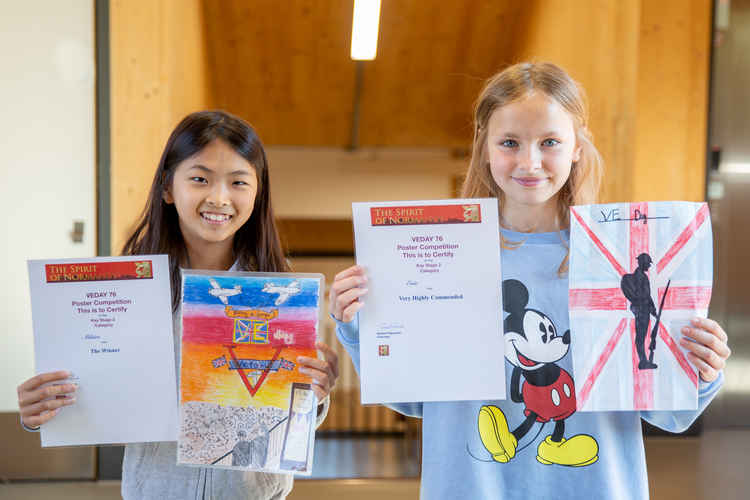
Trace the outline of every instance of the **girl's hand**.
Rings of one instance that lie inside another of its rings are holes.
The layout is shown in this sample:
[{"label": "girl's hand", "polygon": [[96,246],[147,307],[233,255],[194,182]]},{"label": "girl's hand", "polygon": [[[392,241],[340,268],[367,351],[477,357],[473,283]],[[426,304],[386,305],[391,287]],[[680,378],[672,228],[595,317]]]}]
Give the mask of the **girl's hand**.
[{"label": "girl's hand", "polygon": [[686,338],[679,339],[682,347],[689,350],[687,354],[694,366],[698,369],[701,379],[707,382],[712,382],[717,378],[720,371],[725,367],[727,358],[732,354],[727,344],[727,335],[719,324],[711,319],[703,318],[692,318],[690,327],[682,327],[682,333]]},{"label": "girl's hand", "polygon": [[323,342],[316,342],[316,348],[323,353],[324,359],[312,358],[303,356],[299,356],[297,360],[299,364],[299,371],[312,377],[312,387],[320,403],[331,392],[339,375],[338,358],[337,354]]},{"label": "girl's hand", "polygon": [[20,414],[22,423],[26,426],[32,428],[37,428],[51,419],[58,413],[61,407],[71,405],[76,401],[73,394],[77,388],[76,384],[66,383],[60,383],[43,386],[42,385],[67,379],[72,375],[66,371],[58,371],[39,374],[22,383],[17,389]]},{"label": "girl's hand", "polygon": [[331,313],[336,319],[347,323],[353,320],[355,315],[364,304],[360,299],[367,293],[368,289],[363,287],[367,282],[367,278],[363,267],[355,265],[339,273],[335,276],[334,281],[330,288],[329,299],[329,308]]}]

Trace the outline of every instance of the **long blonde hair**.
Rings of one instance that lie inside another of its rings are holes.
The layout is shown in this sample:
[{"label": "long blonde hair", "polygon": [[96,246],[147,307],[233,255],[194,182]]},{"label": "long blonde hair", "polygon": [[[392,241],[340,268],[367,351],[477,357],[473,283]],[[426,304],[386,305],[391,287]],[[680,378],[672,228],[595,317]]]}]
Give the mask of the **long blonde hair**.
[{"label": "long blonde hair", "polygon": [[[557,102],[569,113],[574,125],[577,142],[581,149],[579,158],[572,166],[570,176],[559,192],[557,214],[561,229],[568,226],[570,206],[574,205],[595,203],[598,196],[603,170],[603,159],[593,143],[593,137],[588,127],[588,111],[585,91],[561,68],[555,64],[523,62],[508,67],[489,79],[477,99],[474,112],[474,134],[471,159],[461,195],[466,198],[497,197],[501,214],[503,205],[503,193],[492,177],[487,156],[487,128],[489,120],[495,110],[524,98],[533,92],[540,92]],[[503,248],[516,248],[519,244],[502,240]],[[567,271],[567,254],[559,269],[560,275]]]}]

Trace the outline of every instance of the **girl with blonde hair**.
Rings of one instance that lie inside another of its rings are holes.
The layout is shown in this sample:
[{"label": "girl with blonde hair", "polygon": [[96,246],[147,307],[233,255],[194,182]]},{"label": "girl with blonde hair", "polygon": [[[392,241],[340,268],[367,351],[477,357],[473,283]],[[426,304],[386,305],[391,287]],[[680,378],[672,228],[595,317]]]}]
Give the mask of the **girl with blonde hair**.
[{"label": "girl with blonde hair", "polygon": [[[567,265],[570,205],[596,202],[603,164],[588,128],[584,90],[562,69],[551,63],[524,63],[513,65],[491,78],[480,93],[475,110],[473,152],[463,191],[463,197],[497,197],[500,215],[502,287],[505,350],[497,353],[497,363],[505,363],[509,399],[500,401],[420,402],[389,405],[400,413],[423,418],[422,497],[432,499],[480,498],[526,499],[531,498],[575,499],[579,498],[642,499],[649,497],[645,458],[641,434],[641,419],[672,432],[683,432],[705,408],[722,385],[722,370],[729,353],[725,331],[712,320],[695,318],[684,330],[681,345],[691,351],[688,356],[700,373],[698,410],[671,412],[576,412],[576,398],[571,356],[567,355],[576,333],[569,330]],[[364,268],[356,265],[337,274],[330,290],[331,313],[337,321],[337,336],[359,367],[359,337],[357,313],[363,306],[367,280]]]}]

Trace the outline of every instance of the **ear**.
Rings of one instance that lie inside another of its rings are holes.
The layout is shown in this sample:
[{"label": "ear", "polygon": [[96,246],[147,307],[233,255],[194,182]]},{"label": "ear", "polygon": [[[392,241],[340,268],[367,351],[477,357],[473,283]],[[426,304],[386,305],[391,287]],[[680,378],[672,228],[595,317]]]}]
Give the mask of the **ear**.
[{"label": "ear", "polygon": [[513,315],[522,313],[528,303],[529,297],[528,291],[523,283],[514,279],[507,279],[502,282],[502,293],[503,309]]},{"label": "ear", "polygon": [[166,187],[162,193],[162,197],[165,203],[169,204],[173,204],[174,203],[174,199],[171,193],[171,189]]}]

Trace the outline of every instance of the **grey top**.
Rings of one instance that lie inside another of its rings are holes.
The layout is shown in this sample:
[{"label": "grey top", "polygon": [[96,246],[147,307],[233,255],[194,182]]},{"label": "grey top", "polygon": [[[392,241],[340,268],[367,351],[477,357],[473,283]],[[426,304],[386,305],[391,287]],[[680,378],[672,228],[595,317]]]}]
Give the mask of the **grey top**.
[{"label": "grey top", "polygon": [[[284,499],[291,491],[293,484],[293,475],[185,466],[176,465],[177,442],[127,444],[123,464],[121,493],[125,500],[136,499],[150,500],[220,499],[224,500],[245,499],[249,500]],[[179,308],[173,315],[173,327],[176,374],[179,388],[179,364],[181,344],[181,312]],[[317,422],[319,427],[328,412],[329,397],[321,401]]]},{"label": "grey top", "polygon": [[[182,466],[177,466],[177,442],[154,442],[128,444],[125,449],[122,475],[121,492],[123,499],[156,500],[215,499],[229,500],[242,499],[250,500],[283,499],[290,493],[293,483],[293,475]],[[173,315],[173,334],[177,383],[179,388],[179,363],[181,348],[181,312],[179,308]],[[330,400],[327,396],[320,404],[316,425],[320,425],[327,415]],[[21,421],[22,428],[31,432],[39,432],[39,428],[29,428]],[[237,263],[229,270],[236,270]]]}]

